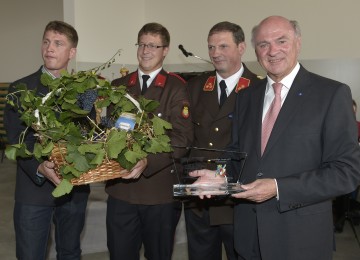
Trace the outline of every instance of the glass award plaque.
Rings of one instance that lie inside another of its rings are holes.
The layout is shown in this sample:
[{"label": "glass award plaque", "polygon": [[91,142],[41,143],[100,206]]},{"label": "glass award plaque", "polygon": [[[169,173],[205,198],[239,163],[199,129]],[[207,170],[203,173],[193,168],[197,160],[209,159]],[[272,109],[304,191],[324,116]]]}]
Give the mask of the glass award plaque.
[{"label": "glass award plaque", "polygon": [[[173,197],[181,197],[205,195],[218,196],[226,196],[244,191],[241,185],[241,174],[247,155],[247,154],[243,152],[212,149],[191,147],[188,157],[181,158],[180,162],[183,168],[181,174],[178,174],[179,183],[174,185],[173,186]],[[190,176],[189,173],[190,172],[202,169],[214,170],[213,171],[214,176],[218,175],[222,175],[225,177],[223,182],[218,178],[212,182],[211,180],[204,182],[196,182],[197,178]]]},{"label": "glass award plaque", "polygon": [[241,187],[241,183],[225,183],[221,184],[213,183],[215,184],[207,183],[204,183],[200,184],[177,184],[173,186],[173,193],[175,197],[192,196],[206,195],[219,196],[229,195],[237,193],[244,191]]}]

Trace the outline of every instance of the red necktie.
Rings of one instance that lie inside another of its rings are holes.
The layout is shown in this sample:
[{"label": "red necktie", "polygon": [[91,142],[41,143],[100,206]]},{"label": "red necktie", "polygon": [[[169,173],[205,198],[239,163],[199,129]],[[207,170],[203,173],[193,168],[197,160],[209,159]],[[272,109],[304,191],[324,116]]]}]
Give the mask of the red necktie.
[{"label": "red necktie", "polygon": [[281,92],[282,84],[280,83],[273,83],[272,86],[274,90],[275,94],[275,96],[273,100],[263,121],[262,126],[261,149],[261,154],[263,154],[273,127],[279,112],[281,108]]}]

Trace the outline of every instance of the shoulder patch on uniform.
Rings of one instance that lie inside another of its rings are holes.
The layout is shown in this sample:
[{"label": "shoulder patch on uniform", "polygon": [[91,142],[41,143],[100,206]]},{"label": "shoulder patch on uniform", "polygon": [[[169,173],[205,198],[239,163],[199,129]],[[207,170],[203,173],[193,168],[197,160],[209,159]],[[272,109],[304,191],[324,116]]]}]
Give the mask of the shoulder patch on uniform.
[{"label": "shoulder patch on uniform", "polygon": [[184,101],[182,109],[181,114],[184,119],[188,119],[190,115],[189,108],[189,103],[185,102]]},{"label": "shoulder patch on uniform", "polygon": [[248,87],[250,84],[250,79],[249,79],[242,77],[241,77],[238,82],[237,87],[236,85],[235,92],[237,93],[241,90]]},{"label": "shoulder patch on uniform", "polygon": [[216,78],[216,76],[210,76],[207,80],[203,88],[203,91],[213,91],[214,89]]}]

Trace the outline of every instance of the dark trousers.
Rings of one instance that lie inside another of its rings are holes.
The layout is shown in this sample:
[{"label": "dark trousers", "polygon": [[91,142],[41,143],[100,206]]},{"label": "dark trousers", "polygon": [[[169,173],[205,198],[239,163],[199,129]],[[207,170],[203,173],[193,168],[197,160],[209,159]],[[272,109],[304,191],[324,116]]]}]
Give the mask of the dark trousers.
[{"label": "dark trousers", "polygon": [[55,238],[57,257],[58,260],[78,260],[81,258],[80,235],[84,227],[87,199],[86,200],[76,201],[71,200],[57,207],[27,205],[15,202],[14,215],[13,215],[16,239],[16,255],[18,260],[45,260],[48,241],[51,225],[51,220],[53,220],[55,227]]},{"label": "dark trousers", "polygon": [[234,234],[233,225],[228,224],[222,225],[211,226],[208,210],[203,209],[202,216],[197,215],[190,207],[189,209],[185,209],[185,218],[187,235],[188,245],[188,252],[189,260],[197,260],[201,259],[214,260],[222,260],[222,243],[224,243],[227,259],[232,260],[238,259],[234,247]]},{"label": "dark trousers", "polygon": [[177,202],[157,205],[145,205],[131,204],[114,198],[109,195],[107,205],[107,215],[106,219],[107,233],[107,243],[110,255],[110,259],[115,260],[123,259],[130,260],[136,260],[140,259],[139,252],[143,243],[144,246],[144,255],[147,260],[171,260],[173,249],[174,239],[176,227],[181,213],[181,203]]}]

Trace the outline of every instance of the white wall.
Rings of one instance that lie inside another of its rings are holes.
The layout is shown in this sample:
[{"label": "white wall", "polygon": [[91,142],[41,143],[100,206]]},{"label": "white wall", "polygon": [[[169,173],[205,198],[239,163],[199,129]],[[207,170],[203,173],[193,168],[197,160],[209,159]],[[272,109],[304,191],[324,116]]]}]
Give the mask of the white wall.
[{"label": "white wall", "polygon": [[124,49],[122,62],[136,64],[134,44],[136,40],[137,32],[144,23],[154,21],[162,23],[169,29],[171,36],[171,46],[172,50],[167,57],[167,63],[174,64],[200,62],[195,59],[189,60],[182,55],[177,46],[182,43],[186,48],[202,57],[207,57],[206,37],[209,30],[214,24],[220,21],[227,20],[240,24],[244,29],[248,45],[248,50],[244,57],[244,61],[256,61],[255,56],[249,41],[252,27],[265,17],[274,14],[282,15],[299,21],[303,32],[303,50],[300,59],[360,58],[358,43],[360,36],[357,32],[360,21],[360,0],[345,0],[341,1],[329,0],[304,0],[300,1],[274,0],[264,5],[262,1],[250,1],[228,0],[221,2],[217,0],[184,0],[180,1],[172,0],[131,1],[115,0],[75,0],[75,24],[81,36],[81,44],[79,48],[79,62],[101,62],[105,60],[119,48]]},{"label": "white wall", "polygon": [[42,35],[45,27],[48,22],[52,20],[63,20],[63,5],[62,1],[56,0],[1,0],[0,5],[0,82],[10,82],[24,76],[28,75],[38,69],[43,64],[40,51]]},{"label": "white wall", "polygon": [[0,57],[2,62],[0,66],[0,81],[12,81],[37,69],[41,65],[40,48],[40,41],[44,27],[48,21],[62,18],[76,27],[80,38],[77,58],[74,67],[78,70],[88,69],[108,60],[118,49],[122,49],[122,55],[110,69],[102,73],[110,79],[119,76],[119,68],[123,65],[135,70],[137,62],[135,45],[138,31],[144,23],[155,21],[163,24],[169,29],[171,36],[171,50],[165,61],[165,68],[172,71],[202,71],[212,69],[212,66],[192,57],[185,58],[178,47],[182,43],[186,49],[203,58],[208,59],[206,39],[210,27],[220,21],[227,20],[240,24],[244,29],[248,46],[243,60],[249,64],[252,69],[261,74],[262,70],[257,64],[253,49],[250,45],[250,33],[253,26],[266,16],[277,14],[298,20],[302,29],[303,43],[300,59],[306,67],[320,74],[345,82],[351,86],[355,98],[360,104],[360,49],[357,45],[360,41],[358,26],[360,22],[360,0],[306,0],[298,1],[292,0],[252,1],[228,0],[224,1],[212,0],[138,0],[134,1],[114,0],[0,0],[0,20],[1,42]]},{"label": "white wall", "polygon": [[257,73],[264,74],[256,61],[254,51],[250,43],[250,35],[252,27],[264,18],[270,15],[282,15],[299,21],[302,31],[302,51],[300,57],[301,62],[309,69],[320,74],[349,84],[352,89],[354,98],[360,103],[360,49],[357,45],[360,40],[360,33],[357,33],[360,22],[360,0],[345,0],[341,1],[329,0],[304,0],[300,1],[274,0],[266,4],[262,1],[250,1],[228,0],[221,2],[217,0],[186,0],[178,1],[172,0],[130,1],[108,0],[104,1],[94,0],[75,0],[75,25],[81,36],[78,53],[77,69],[82,70],[96,66],[108,60],[117,49],[123,49],[122,55],[111,68],[102,73],[110,79],[119,76],[119,69],[123,64],[132,70],[136,68],[136,50],[134,46],[138,31],[144,23],[155,21],[161,23],[167,27],[171,35],[171,50],[165,61],[165,68],[172,71],[198,71],[211,70],[212,66],[198,59],[191,57],[186,58],[178,48],[179,43],[183,45],[187,50],[203,58],[208,59],[206,38],[209,30],[215,23],[226,20],[240,24],[246,34],[247,50],[243,59]]}]

